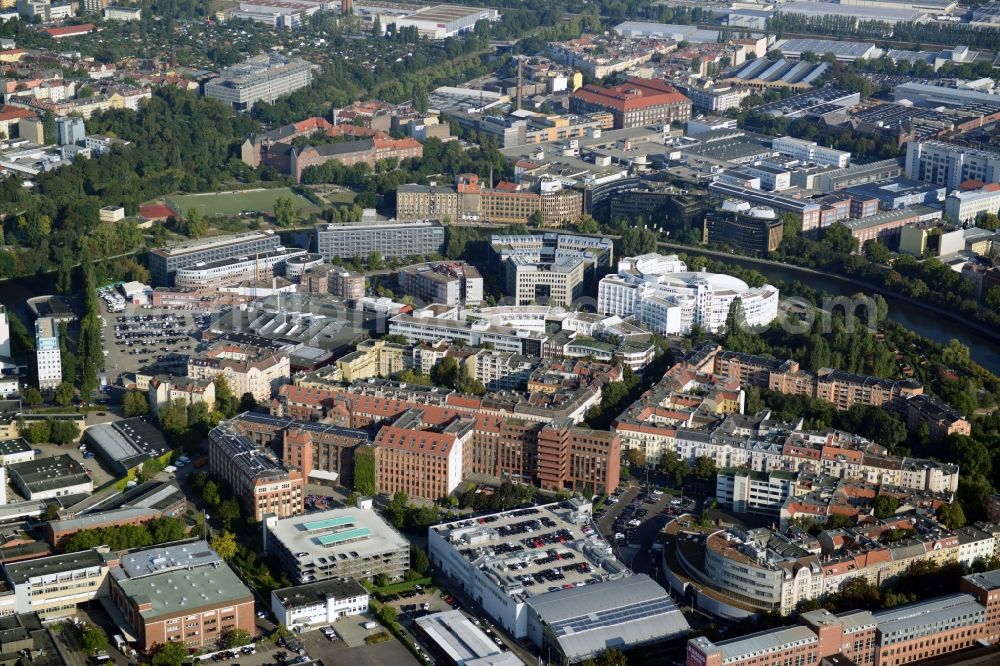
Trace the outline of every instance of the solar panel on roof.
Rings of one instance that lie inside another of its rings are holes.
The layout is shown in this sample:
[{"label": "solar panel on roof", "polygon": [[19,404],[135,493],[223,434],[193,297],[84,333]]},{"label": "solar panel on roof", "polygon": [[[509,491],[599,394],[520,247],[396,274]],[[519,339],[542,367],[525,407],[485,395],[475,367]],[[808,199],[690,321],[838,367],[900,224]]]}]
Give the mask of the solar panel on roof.
[{"label": "solar panel on roof", "polygon": [[313,521],[303,523],[303,528],[307,531],[315,531],[323,529],[328,529],[353,524],[357,522],[353,516],[340,517]]},{"label": "solar panel on roof", "polygon": [[352,529],[325,535],[318,538],[319,543],[324,546],[333,545],[370,536],[372,532],[367,528],[355,528]]}]

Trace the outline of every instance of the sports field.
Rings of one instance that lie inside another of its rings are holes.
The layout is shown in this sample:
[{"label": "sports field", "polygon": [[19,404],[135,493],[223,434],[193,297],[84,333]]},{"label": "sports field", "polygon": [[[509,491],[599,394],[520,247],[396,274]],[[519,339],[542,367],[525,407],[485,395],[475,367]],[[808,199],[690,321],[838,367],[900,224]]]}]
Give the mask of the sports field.
[{"label": "sports field", "polygon": [[191,208],[199,208],[204,216],[232,216],[246,213],[251,214],[268,213],[272,211],[274,201],[280,197],[290,197],[300,211],[314,209],[314,205],[302,196],[294,193],[288,188],[276,188],[201,194],[173,195],[165,198],[165,203],[183,218]]}]

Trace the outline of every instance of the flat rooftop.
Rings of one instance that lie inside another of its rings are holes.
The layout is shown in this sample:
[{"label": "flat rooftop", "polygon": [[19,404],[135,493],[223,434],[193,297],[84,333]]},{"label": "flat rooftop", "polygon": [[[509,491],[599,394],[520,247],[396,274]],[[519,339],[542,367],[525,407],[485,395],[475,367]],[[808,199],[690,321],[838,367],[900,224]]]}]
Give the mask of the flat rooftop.
[{"label": "flat rooftop", "polygon": [[253,600],[253,594],[240,580],[228,565],[220,560],[211,564],[169,571],[116,581],[123,592],[137,604],[151,603],[151,608],[139,612],[143,618],[149,619],[167,615],[177,615],[193,609],[218,606],[233,603]]},{"label": "flat rooftop", "polygon": [[473,567],[485,570],[501,591],[509,596],[520,599],[540,596],[549,592],[597,583],[612,577],[628,576],[628,570],[614,555],[610,545],[592,529],[590,504],[578,509],[566,502],[504,512],[433,526],[434,530]]},{"label": "flat rooftop", "polygon": [[168,257],[179,256],[190,253],[199,252],[204,250],[260,240],[273,239],[277,242],[278,238],[271,230],[215,237],[200,240],[189,241],[149,251],[153,254]]},{"label": "flat rooftop", "polygon": [[33,578],[86,569],[97,568],[105,565],[104,555],[93,549],[88,550],[13,563],[4,564],[8,580],[14,585],[24,584]]},{"label": "flat rooftop", "polygon": [[32,451],[32,447],[22,438],[13,439],[5,440],[0,441],[0,455],[4,456]]},{"label": "flat rooftop", "polygon": [[498,666],[517,666],[524,663],[511,652],[504,652],[481,630],[472,623],[470,619],[458,610],[451,610],[417,618],[416,624],[452,662],[459,666],[483,665]]},{"label": "flat rooftop", "polygon": [[163,435],[158,429],[142,418],[134,418],[115,422],[95,425],[85,429],[84,437],[95,446],[106,458],[120,464],[127,469],[136,466],[148,458],[163,455],[169,448]]},{"label": "flat rooftop", "polygon": [[151,509],[137,508],[122,508],[86,514],[75,518],[51,521],[50,526],[54,533],[91,529],[125,521],[138,520],[152,520],[159,517],[160,513]]},{"label": "flat rooftop", "polygon": [[287,608],[293,608],[312,605],[319,603],[324,603],[331,598],[340,600],[369,594],[362,585],[355,580],[342,578],[321,581],[282,589],[274,590],[272,594]]},{"label": "flat rooftop", "polygon": [[325,567],[331,560],[335,562],[370,557],[377,554],[409,548],[409,542],[372,510],[349,508],[308,513],[276,521],[268,530],[268,538],[274,538],[284,546],[302,566],[314,561]]},{"label": "flat rooftop", "polygon": [[184,568],[223,561],[206,541],[200,540],[174,543],[166,546],[147,549],[127,554],[121,557],[120,564],[121,571],[129,578],[134,578],[158,573],[172,569]]},{"label": "flat rooftop", "polygon": [[11,464],[9,468],[12,475],[17,475],[31,492],[43,492],[49,490],[93,482],[82,465],[66,453],[56,456]]}]

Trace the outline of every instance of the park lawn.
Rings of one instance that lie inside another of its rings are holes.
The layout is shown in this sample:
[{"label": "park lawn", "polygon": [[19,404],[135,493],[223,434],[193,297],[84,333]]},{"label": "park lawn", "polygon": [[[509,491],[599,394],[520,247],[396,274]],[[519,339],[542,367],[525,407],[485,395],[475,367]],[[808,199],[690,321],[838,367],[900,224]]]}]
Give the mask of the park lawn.
[{"label": "park lawn", "polygon": [[286,188],[276,188],[274,189],[261,189],[233,192],[174,195],[165,198],[168,206],[183,217],[194,207],[200,208],[203,215],[207,217],[218,216],[232,216],[244,213],[257,214],[271,212],[275,201],[280,197],[290,197],[300,212],[316,209],[310,201]]},{"label": "park lawn", "polygon": [[339,204],[352,204],[357,196],[355,192],[351,191],[338,191],[322,195],[322,198],[326,199],[329,203],[334,205]]}]

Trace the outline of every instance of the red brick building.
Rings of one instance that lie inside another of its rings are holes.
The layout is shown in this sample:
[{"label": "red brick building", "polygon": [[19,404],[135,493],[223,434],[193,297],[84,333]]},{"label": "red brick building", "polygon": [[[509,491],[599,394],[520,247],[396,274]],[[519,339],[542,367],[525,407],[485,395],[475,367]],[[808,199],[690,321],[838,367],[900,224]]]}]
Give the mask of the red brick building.
[{"label": "red brick building", "polygon": [[660,80],[632,78],[622,85],[611,87],[588,84],[577,90],[570,97],[570,112],[581,114],[600,112],[610,112],[614,119],[614,129],[641,127],[655,124],[687,121],[691,116],[692,101],[671,86]]},{"label": "red brick building", "polygon": [[188,648],[214,647],[227,630],[242,629],[253,635],[256,621],[253,595],[223,560],[203,541],[189,541],[158,548],[133,552],[122,557],[117,567],[113,567],[109,574],[111,599],[122,613],[137,639],[135,645],[138,650],[147,651],[156,645],[174,641],[182,642]]}]

